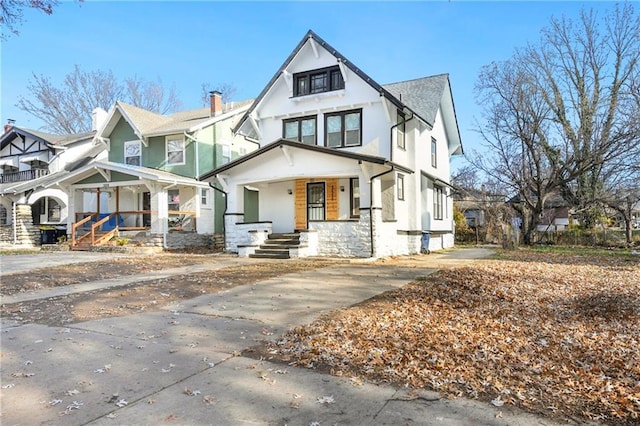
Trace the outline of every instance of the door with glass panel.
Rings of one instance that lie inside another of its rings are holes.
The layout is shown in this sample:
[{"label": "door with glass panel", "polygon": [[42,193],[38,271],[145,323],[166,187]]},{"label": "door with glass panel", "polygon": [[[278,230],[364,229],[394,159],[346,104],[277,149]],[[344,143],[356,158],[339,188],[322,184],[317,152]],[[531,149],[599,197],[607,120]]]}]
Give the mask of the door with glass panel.
[{"label": "door with glass panel", "polygon": [[321,182],[317,183],[307,183],[307,228],[309,221],[325,220],[325,182]]}]

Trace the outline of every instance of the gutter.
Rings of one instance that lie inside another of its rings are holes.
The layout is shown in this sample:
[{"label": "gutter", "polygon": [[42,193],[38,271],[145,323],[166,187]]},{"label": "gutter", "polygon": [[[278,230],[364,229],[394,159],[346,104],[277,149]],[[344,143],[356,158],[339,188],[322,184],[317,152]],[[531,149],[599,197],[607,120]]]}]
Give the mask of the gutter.
[{"label": "gutter", "polygon": [[384,175],[389,173],[395,170],[395,166],[391,164],[391,168],[388,170],[380,173],[371,177],[369,181],[370,185],[370,233],[371,253],[371,257],[374,257],[374,246],[373,223],[373,180]]}]

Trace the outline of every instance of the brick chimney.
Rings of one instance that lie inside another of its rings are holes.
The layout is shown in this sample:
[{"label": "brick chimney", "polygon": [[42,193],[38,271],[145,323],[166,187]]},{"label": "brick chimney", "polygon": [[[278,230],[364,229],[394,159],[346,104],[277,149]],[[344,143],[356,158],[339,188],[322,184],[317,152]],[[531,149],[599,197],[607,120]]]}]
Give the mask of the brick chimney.
[{"label": "brick chimney", "polygon": [[4,125],[4,133],[6,133],[14,126],[15,122],[15,120],[13,119],[8,119],[7,122],[8,123]]},{"label": "brick chimney", "polygon": [[222,114],[222,94],[218,91],[209,91],[210,97],[210,116],[213,117]]}]

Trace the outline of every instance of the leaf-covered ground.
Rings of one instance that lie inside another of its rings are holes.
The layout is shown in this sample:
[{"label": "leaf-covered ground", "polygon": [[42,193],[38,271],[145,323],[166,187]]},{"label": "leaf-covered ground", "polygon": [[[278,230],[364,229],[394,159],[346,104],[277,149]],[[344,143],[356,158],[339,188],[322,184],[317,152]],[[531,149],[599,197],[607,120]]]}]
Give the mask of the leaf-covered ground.
[{"label": "leaf-covered ground", "polygon": [[497,260],[479,262],[470,266],[447,269],[355,307],[336,312],[308,326],[296,328],[270,349],[275,356],[296,365],[330,370],[333,374],[363,377],[371,380],[436,390],[453,397],[470,397],[490,401],[495,405],[511,404],[537,413],[617,424],[640,424],[640,257],[631,255],[573,254],[522,250],[505,253]]}]

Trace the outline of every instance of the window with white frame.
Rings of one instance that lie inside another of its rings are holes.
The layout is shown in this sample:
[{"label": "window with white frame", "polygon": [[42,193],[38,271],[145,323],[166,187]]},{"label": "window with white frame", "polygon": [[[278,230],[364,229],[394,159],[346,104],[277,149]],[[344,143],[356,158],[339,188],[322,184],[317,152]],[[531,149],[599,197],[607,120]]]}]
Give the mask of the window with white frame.
[{"label": "window with white frame", "polygon": [[397,178],[397,183],[396,181],[397,189],[397,196],[398,200],[405,200],[405,196],[404,175],[398,173]]},{"label": "window with white frame", "polygon": [[168,210],[171,211],[179,211],[180,209],[180,201],[179,190],[177,189],[171,189],[167,191],[168,199]]},{"label": "window with white frame", "polygon": [[222,145],[222,163],[225,164],[231,161],[231,147],[228,145]]},{"label": "window with white frame", "polygon": [[434,185],[433,193],[434,201],[433,199],[434,205],[434,220],[443,220],[443,206],[444,192],[442,187]]},{"label": "window with white frame", "polygon": [[128,141],[124,143],[124,160],[125,164],[132,165],[141,166],[141,142],[138,140],[134,141]]},{"label": "window with white frame", "polygon": [[359,182],[359,178],[350,178],[350,218],[356,218],[360,217],[360,197]]},{"label": "window with white frame", "polygon": [[431,138],[431,164],[433,168],[437,168],[437,142],[435,138]]},{"label": "window with white frame", "polygon": [[209,190],[205,188],[202,188],[201,191],[201,206],[209,206]]},{"label": "window with white frame", "polygon": [[398,148],[405,150],[406,148],[406,123],[405,119],[406,119],[405,115],[402,111],[398,110],[397,113],[397,143]]},{"label": "window with white frame", "polygon": [[166,136],[166,165],[180,165],[185,164],[185,146],[184,139],[180,136]]}]

